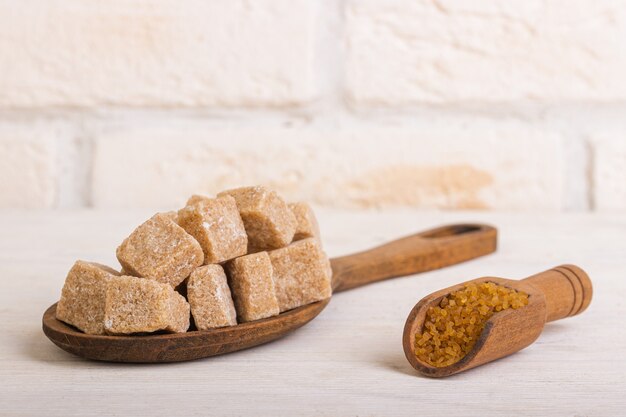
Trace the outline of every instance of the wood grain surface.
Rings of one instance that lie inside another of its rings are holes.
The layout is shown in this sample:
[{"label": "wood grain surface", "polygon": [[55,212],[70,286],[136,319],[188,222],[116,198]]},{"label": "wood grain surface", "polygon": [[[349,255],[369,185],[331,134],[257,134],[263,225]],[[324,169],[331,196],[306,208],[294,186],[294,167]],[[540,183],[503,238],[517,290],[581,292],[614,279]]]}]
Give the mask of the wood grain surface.
[{"label": "wood grain surface", "polygon": [[[496,254],[447,268],[337,293],[321,314],[304,327],[272,343],[239,352],[191,362],[154,365],[106,363],[84,360],[55,347],[41,332],[41,312],[58,300],[65,275],[76,258],[116,265],[114,250],[124,236],[152,212],[1,212],[0,217],[0,333],[0,380],[0,416],[186,415],[339,416],[405,416],[426,415],[467,416],[478,412],[482,416],[522,415],[529,416],[621,416],[626,408],[626,283],[624,276],[626,253],[626,214],[516,214],[477,212],[428,212],[396,210],[359,212],[320,210],[318,214],[326,249],[333,258],[380,245],[392,239],[439,224],[466,222],[491,223],[499,229],[499,248]],[[403,324],[412,307],[425,296],[443,288],[481,276],[521,278],[566,262],[581,265],[594,281],[593,302],[583,314],[547,324],[538,339],[528,348],[502,359],[447,378],[439,379],[421,377],[406,360],[402,347]]]}]

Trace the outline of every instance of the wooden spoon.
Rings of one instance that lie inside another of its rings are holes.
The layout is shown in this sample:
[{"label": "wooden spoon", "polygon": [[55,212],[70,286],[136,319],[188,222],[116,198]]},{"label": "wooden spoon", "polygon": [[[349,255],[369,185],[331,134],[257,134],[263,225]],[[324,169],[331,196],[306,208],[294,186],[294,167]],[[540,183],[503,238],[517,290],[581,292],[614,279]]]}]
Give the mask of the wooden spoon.
[{"label": "wooden spoon", "polygon": [[[138,362],[151,363],[185,361],[237,351],[272,341],[304,325],[320,313],[331,299],[327,299],[285,312],[270,318],[216,329],[175,334],[159,334],[143,336],[110,336],[85,334],[55,318],[56,304],[47,309],[43,316],[43,331],[52,342],[64,350],[89,359],[118,362]],[[477,224],[461,224],[441,227],[406,237],[366,251],[330,260],[333,272],[332,283],[334,293],[390,278],[413,274],[454,264],[494,252],[496,248],[497,234],[496,229],[490,226]]]},{"label": "wooden spoon", "polygon": [[[406,357],[413,367],[423,375],[431,377],[443,377],[467,370],[514,353],[532,344],[540,336],[545,323],[580,314],[589,306],[592,296],[592,284],[587,274],[575,265],[562,265],[519,281],[492,277],[485,277],[465,282],[436,292],[422,299],[411,311],[406,322],[403,335],[403,346]],[[442,298],[454,291],[460,290],[468,283],[491,282],[529,294],[528,305],[517,309],[508,309],[494,314],[486,323],[478,340],[470,352],[458,362],[444,367],[435,367],[419,360],[415,354],[415,336],[423,331],[424,321],[429,308],[439,304]]]}]

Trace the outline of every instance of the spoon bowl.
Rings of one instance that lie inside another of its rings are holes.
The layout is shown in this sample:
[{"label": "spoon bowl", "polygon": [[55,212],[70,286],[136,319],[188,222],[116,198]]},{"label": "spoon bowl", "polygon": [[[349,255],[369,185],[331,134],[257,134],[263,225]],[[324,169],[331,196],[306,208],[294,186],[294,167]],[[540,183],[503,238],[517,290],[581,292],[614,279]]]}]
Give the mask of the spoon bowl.
[{"label": "spoon bowl", "polygon": [[273,317],[240,324],[233,326],[201,331],[190,331],[185,333],[159,334],[140,336],[124,336],[92,335],[86,334],[56,319],[56,303],[47,309],[43,317],[43,328],[46,335],[54,344],[66,351],[88,359],[115,362],[150,363],[178,362],[213,356],[241,350],[275,340],[304,325],[318,315],[326,306],[331,299],[330,298],[294,309]]},{"label": "spoon bowl", "polygon": [[[157,334],[124,336],[92,335],[86,334],[56,319],[56,303],[46,310],[42,320],[44,333],[54,344],[66,351],[88,359],[116,362],[154,363],[186,361],[228,353],[248,348],[275,340],[304,325],[321,313],[329,302],[330,298],[287,311],[273,317],[222,328],[173,334]],[[491,253],[496,249],[497,232],[492,226],[473,224],[458,224],[437,228],[409,236],[366,251],[330,260],[333,272],[332,280],[333,292],[336,293],[386,279],[418,273],[454,264]]]}]

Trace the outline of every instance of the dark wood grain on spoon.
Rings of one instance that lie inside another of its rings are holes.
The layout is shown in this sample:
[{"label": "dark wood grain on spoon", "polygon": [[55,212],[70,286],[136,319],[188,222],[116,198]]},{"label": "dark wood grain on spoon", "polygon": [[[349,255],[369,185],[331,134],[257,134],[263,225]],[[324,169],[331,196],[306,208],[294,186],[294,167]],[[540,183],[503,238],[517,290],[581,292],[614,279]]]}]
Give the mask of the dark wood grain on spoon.
[{"label": "dark wood grain on spoon", "polygon": [[[43,316],[43,331],[51,341],[65,351],[90,359],[117,362],[153,363],[187,361],[237,351],[272,341],[306,324],[320,313],[331,299],[328,299],[291,310],[270,318],[223,328],[175,334],[161,334],[141,336],[110,336],[85,334],[55,318],[56,304],[47,309]],[[331,260],[333,272],[332,284],[335,293],[391,278],[409,275],[444,267],[491,253],[496,250],[497,234],[496,229],[490,226],[477,224],[457,224],[434,229],[399,239],[369,250]]]}]

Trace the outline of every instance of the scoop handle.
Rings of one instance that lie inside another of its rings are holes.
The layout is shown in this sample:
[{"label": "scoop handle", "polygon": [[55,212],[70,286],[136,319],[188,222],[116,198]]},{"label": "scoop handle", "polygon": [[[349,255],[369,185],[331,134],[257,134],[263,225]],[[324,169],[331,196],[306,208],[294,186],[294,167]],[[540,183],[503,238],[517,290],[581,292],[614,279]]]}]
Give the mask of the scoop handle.
[{"label": "scoop handle", "polygon": [[584,311],[589,305],[591,301],[593,292],[591,280],[584,270],[574,265],[561,265],[546,271],[536,274],[525,279],[522,281],[539,289],[544,293],[546,301],[546,322],[549,322],[576,315]]},{"label": "scoop handle", "polygon": [[333,274],[332,282],[334,293],[362,286],[370,283],[436,269],[465,261],[494,252],[497,245],[497,230],[492,226],[480,224],[455,224],[436,228],[402,238],[365,251],[337,258],[331,259]]}]

